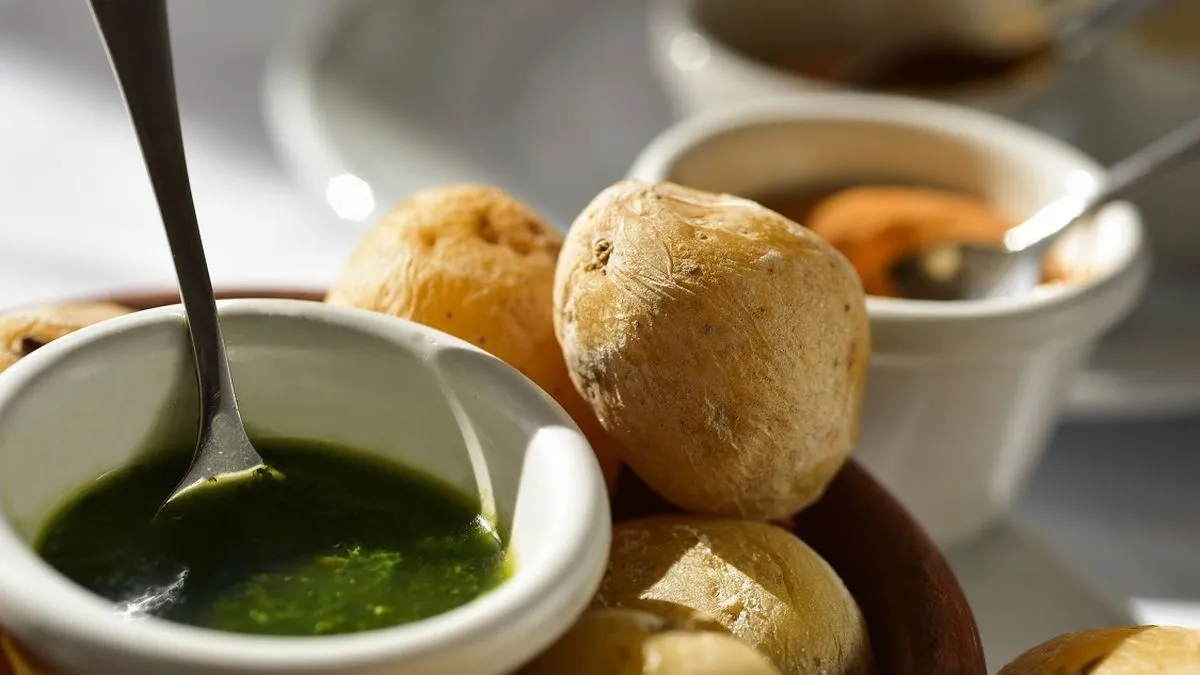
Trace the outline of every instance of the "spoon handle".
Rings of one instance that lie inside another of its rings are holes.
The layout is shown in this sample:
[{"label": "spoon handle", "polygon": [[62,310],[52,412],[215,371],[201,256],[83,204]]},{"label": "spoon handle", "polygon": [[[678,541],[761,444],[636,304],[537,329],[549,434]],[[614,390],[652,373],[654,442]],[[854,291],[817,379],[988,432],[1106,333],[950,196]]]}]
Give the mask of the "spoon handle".
[{"label": "spoon handle", "polygon": [[1107,201],[1122,197],[1148,177],[1175,167],[1195,158],[1200,150],[1200,115],[1157,140],[1149,146],[1112,166],[1108,173],[1108,180],[1094,198],[1098,201]]},{"label": "spoon handle", "polygon": [[1105,38],[1159,6],[1167,4],[1167,0],[1098,0],[1094,5],[1077,13],[1072,13],[1064,19],[1060,19],[1054,40],[1058,51],[1062,53],[1069,59],[1077,61],[1081,60],[1091,53]]},{"label": "spoon handle", "polygon": [[1024,222],[1008,231],[1004,241],[1005,248],[1012,252],[1018,252],[1034,246],[1048,243],[1080,218],[1089,215],[1107,203],[1122,198],[1146,180],[1194,159],[1200,154],[1200,116],[1197,116],[1149,145],[1112,166],[1107,173],[1107,177],[1095,192],[1069,194],[1050,203]]},{"label": "spoon handle", "polygon": [[211,281],[207,268],[187,171],[176,97],[165,0],[91,0],[91,6],[127,105],[161,213],[179,284],[194,351],[203,406],[221,405],[225,392],[232,391]]}]

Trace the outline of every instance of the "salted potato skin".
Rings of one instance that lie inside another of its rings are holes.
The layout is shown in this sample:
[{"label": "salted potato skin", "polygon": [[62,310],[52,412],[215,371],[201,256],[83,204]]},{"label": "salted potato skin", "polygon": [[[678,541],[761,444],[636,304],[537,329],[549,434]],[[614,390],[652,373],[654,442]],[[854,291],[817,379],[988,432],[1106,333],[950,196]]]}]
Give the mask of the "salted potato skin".
[{"label": "salted potato skin", "polygon": [[130,313],[130,309],[119,304],[103,302],[70,302],[28,308],[14,311],[0,318],[0,371],[4,370],[35,349],[75,331],[104,320]]},{"label": "salted potato skin", "polygon": [[571,383],[553,328],[552,306],[553,276],[563,237],[534,212],[496,187],[465,184],[426,189],[402,202],[363,237],[325,298],[331,304],[357,307],[412,320],[469,341],[513,366],[550,394],[571,415],[592,444],[611,488],[620,466],[610,439]]},{"label": "salted potato skin", "polygon": [[634,609],[653,613],[668,619],[701,625],[715,623],[771,659],[784,675],[866,675],[874,669],[866,620],[838,575],[819,555],[790,532],[763,522],[686,516],[661,516],[621,522],[614,526],[609,563],[593,604],[594,608]]},{"label": "salted potato skin", "polygon": [[536,659],[520,671],[519,675],[781,675],[765,656],[725,632],[715,631],[686,622],[668,620],[646,612],[631,610],[601,610],[587,611],[566,634]]},{"label": "salted potato skin", "polygon": [[1178,627],[1148,626],[1128,626],[1091,630],[1064,634],[1032,648],[1004,667],[998,675],[1200,675],[1200,630]]},{"label": "salted potato skin", "polygon": [[651,488],[675,504],[692,512],[767,520],[787,517],[818,499],[855,444],[869,350],[869,333],[863,288],[848,260],[809,230],[749,200],[662,183],[623,181],[601,192],[575,220],[558,261],[554,288],[555,326],[573,381],[618,445],[625,460]]},{"label": "salted potato skin", "polygon": [[545,389],[557,381],[555,360],[544,357],[558,348],[553,335],[543,330],[549,316],[552,288],[544,280],[553,272],[562,237],[527,208],[495,187],[459,185],[423,190],[399,205],[363,237],[326,296],[327,303],[348,305],[406,318],[460,337],[503,359]]}]

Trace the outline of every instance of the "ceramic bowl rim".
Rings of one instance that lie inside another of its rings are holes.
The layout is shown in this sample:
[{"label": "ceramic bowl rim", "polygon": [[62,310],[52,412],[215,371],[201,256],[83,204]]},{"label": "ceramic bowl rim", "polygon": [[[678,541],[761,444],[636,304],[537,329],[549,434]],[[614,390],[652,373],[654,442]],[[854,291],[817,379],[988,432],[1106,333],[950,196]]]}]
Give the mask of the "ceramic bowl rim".
[{"label": "ceramic bowl rim", "polygon": [[[723,134],[756,127],[797,123],[853,122],[879,124],[944,136],[961,136],[994,139],[1019,150],[1015,153],[1054,158],[1100,180],[1106,171],[1092,159],[1063,141],[999,116],[954,105],[890,94],[854,92],[816,92],[777,96],[723,107],[686,118],[663,131],[642,150],[627,173],[628,178],[656,181],[667,180],[676,164],[689,152]],[[1121,218],[1130,230],[1129,246],[1121,251],[1112,265],[1082,281],[1038,288],[1028,293],[1000,298],[951,302],[867,296],[867,305],[872,321],[939,322],[997,319],[1052,310],[1078,303],[1136,271],[1137,263],[1145,254],[1142,218],[1134,206],[1120,201],[1108,207],[1122,207],[1118,212],[1109,211],[1108,219]]]},{"label": "ceramic bowl rim", "polygon": [[[41,560],[0,511],[0,549],[13,557],[0,567],[0,597],[8,609],[51,639],[56,635],[107,650],[193,666],[252,668],[270,672],[289,672],[288,667],[309,672],[322,668],[386,662],[410,656],[431,656],[484,633],[506,631],[515,618],[540,605],[549,590],[580,582],[579,569],[587,567],[581,557],[595,551],[607,551],[606,528],[595,528],[595,518],[608,515],[607,497],[596,461],[585,439],[564,411],[546,397],[547,405],[571,440],[556,457],[556,469],[577,474],[577,480],[550,481],[563,515],[555,519],[558,525],[540,533],[550,548],[542,564],[522,568],[501,587],[463,606],[412,624],[346,635],[310,637],[270,637],[226,633],[154,619],[130,622],[114,619],[110,603],[69,582]],[[398,349],[415,338],[486,354],[482,350],[460,339],[416,323],[360,309],[339,307],[309,300],[279,299],[219,299],[221,316],[281,316],[302,323],[332,325],[389,341]],[[0,374],[0,408],[8,405],[29,383],[62,362],[64,357],[88,345],[109,341],[118,346],[126,336],[184,320],[182,306],[177,304],[137,311],[78,330],[44,346]],[[45,591],[70,600],[68,605],[47,606],[37,600]],[[512,368],[513,386],[537,387]]]}]

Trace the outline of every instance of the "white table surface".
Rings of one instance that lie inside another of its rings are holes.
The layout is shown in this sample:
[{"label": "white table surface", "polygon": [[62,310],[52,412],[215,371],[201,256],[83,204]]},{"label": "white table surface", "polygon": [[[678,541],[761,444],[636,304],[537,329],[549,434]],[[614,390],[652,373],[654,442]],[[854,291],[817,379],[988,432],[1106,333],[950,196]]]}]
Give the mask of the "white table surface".
[{"label": "white table surface", "polygon": [[[169,258],[134,138],[84,0],[0,0],[0,307],[120,289],[170,287],[173,282]],[[334,277],[360,233],[301,192],[281,167],[267,140],[259,108],[259,80],[267,53],[289,16],[310,0],[176,0],[171,4],[179,91],[195,196],[215,283],[219,286],[280,284],[320,288]],[[1200,625],[1200,419],[1064,428],[1018,510],[1017,519],[1096,583],[1133,604],[1140,621]]]}]

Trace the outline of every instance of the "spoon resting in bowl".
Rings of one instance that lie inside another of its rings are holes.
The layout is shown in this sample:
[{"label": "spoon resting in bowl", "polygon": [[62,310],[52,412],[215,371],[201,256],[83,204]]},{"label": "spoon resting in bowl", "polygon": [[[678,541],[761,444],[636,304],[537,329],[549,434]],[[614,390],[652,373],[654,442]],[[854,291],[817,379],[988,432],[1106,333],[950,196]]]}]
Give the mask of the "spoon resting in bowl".
[{"label": "spoon resting in bowl", "polygon": [[165,501],[164,508],[195,488],[232,478],[271,473],[249,440],[238,408],[195,210],[187,171],[175,91],[165,0],[91,0],[92,9],[130,114],[159,207],[175,267],[195,359],[200,395],[200,428],[193,459],[187,473]]},{"label": "spoon resting in bowl", "polygon": [[956,242],[947,242],[924,248],[900,260],[891,270],[891,276],[902,297],[921,300],[968,300],[994,298],[1028,292],[1041,282],[1046,253],[1054,242],[1073,225],[1093,214],[1102,206],[1126,196],[1129,191],[1146,180],[1192,159],[1200,145],[1200,116],[1109,168],[1107,180],[1091,192],[1067,194],[1042,207],[1031,217],[1006,232],[1001,243],[995,246]]}]

